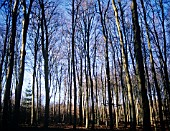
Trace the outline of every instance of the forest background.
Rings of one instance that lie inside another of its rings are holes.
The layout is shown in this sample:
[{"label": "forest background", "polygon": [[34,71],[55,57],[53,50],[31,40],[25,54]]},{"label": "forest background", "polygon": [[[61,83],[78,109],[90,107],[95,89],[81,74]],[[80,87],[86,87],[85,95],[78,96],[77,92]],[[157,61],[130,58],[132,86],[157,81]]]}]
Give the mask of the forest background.
[{"label": "forest background", "polygon": [[170,74],[170,1],[166,0],[74,0],[57,1],[51,0],[0,0],[0,128],[7,128],[12,127],[16,128],[25,126],[36,127],[69,127],[74,129],[79,128],[93,128],[130,129],[134,130],[141,128],[144,130],[158,129],[165,130],[170,128],[170,82],[169,78]]}]

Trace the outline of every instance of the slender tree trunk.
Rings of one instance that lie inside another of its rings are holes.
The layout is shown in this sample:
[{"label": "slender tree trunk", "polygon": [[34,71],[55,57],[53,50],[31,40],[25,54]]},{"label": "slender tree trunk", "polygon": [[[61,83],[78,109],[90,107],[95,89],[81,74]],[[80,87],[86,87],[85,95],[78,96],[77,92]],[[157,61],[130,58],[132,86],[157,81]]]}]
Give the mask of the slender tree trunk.
[{"label": "slender tree trunk", "polygon": [[126,80],[128,91],[128,96],[130,103],[130,110],[131,114],[130,112],[131,116],[130,114],[131,124],[131,128],[132,130],[136,130],[136,117],[135,106],[133,96],[132,89],[132,85],[129,72],[128,68],[128,64],[127,55],[125,52],[123,39],[123,35],[121,29],[119,20],[118,15],[118,11],[114,0],[112,0],[113,10],[114,8],[114,13],[116,21],[117,28],[119,36],[121,49],[122,59],[123,68],[125,71],[126,76]]},{"label": "slender tree trunk", "polygon": [[[107,86],[107,76],[105,73],[105,75],[104,79],[105,77],[104,82],[104,88],[103,86],[104,90],[104,104],[105,102],[104,107],[104,116],[106,128],[108,125],[108,114],[107,107],[108,103],[105,101],[107,101],[106,98],[107,94],[106,96],[107,90],[106,92]],[[113,105],[114,105],[114,104],[113,103]]]},{"label": "slender tree trunk", "polygon": [[9,63],[10,61],[8,68],[5,88],[4,100],[3,104],[4,103],[3,109],[2,124],[3,128],[9,128],[10,119],[9,118],[9,114],[10,116],[9,112],[10,96],[11,85],[12,79],[13,70],[14,60],[14,50],[15,44],[16,30],[17,14],[19,4],[19,0],[16,0],[14,4],[14,7],[12,11],[12,29],[11,33],[9,47],[10,45],[9,49],[10,50]]},{"label": "slender tree trunk", "polygon": [[122,98],[123,104],[124,116],[124,120],[125,124],[124,127],[127,127],[127,115],[126,110],[125,97],[126,93],[125,95],[126,91],[123,78],[123,69],[122,65],[123,67],[122,58],[122,53],[121,55],[121,63],[119,59],[118,60],[120,68],[120,78],[122,89]]},{"label": "slender tree trunk", "polygon": [[165,130],[165,126],[163,120],[162,106],[162,102],[160,87],[159,87],[156,75],[156,73],[154,65],[154,61],[152,53],[151,46],[150,37],[148,24],[146,18],[146,13],[143,0],[141,0],[142,7],[144,15],[145,26],[147,33],[148,47],[150,55],[150,61],[151,65],[152,75],[155,85],[156,91],[157,91],[159,108],[159,115],[160,119],[161,129],[163,131]]},{"label": "slender tree trunk", "polygon": [[170,99],[170,85],[168,73],[167,60],[167,43],[166,39],[165,24],[165,17],[164,10],[163,1],[161,0],[159,2],[161,10],[162,19],[161,23],[162,25],[163,35],[164,49],[163,47],[164,57],[164,68],[163,68],[165,76],[166,86],[167,87],[165,87],[169,95],[169,101]]},{"label": "slender tree trunk", "polygon": [[34,62],[33,73],[33,77],[32,90],[32,100],[31,113],[31,125],[34,125],[35,123],[35,92],[34,94],[35,90],[34,92],[35,88],[35,84],[36,70],[36,66],[37,54],[36,45],[33,46],[35,46],[34,49],[35,56],[34,57]]},{"label": "slender tree trunk", "polygon": [[89,32],[91,24],[89,23],[88,22],[87,35],[87,57],[88,69],[90,80],[91,91],[91,95],[92,109],[92,127],[90,128],[94,129],[94,122],[95,118],[94,109],[94,105],[93,90],[93,82],[92,77],[91,74],[92,76],[91,70],[90,57],[89,52],[90,54],[89,49],[89,44],[90,40],[89,42],[90,36],[90,30]]},{"label": "slender tree trunk", "polygon": [[113,129],[113,123],[112,108],[112,99],[111,95],[110,82],[110,71],[109,62],[108,43],[108,32],[106,26],[106,22],[105,24],[106,20],[106,14],[109,6],[110,0],[108,1],[106,9],[104,13],[104,17],[103,18],[103,13],[101,7],[100,0],[98,0],[99,10],[101,23],[102,25],[102,30],[105,40],[106,45],[105,46],[105,64],[106,68],[107,84],[108,89],[107,93],[108,91],[109,104],[109,108],[110,124],[110,129]]},{"label": "slender tree trunk", "polygon": [[84,127],[89,128],[89,95],[88,91],[89,87],[88,82],[89,84],[88,75],[87,67],[86,64],[87,66],[86,57],[85,60],[85,69],[86,83],[86,126]]},{"label": "slender tree trunk", "polygon": [[[53,111],[53,115],[54,119],[53,117],[54,125],[56,121],[56,103],[55,105],[56,101],[57,87],[55,91],[54,94],[54,98]],[[57,86],[57,84],[55,85]],[[56,81],[56,83],[57,83],[57,82]]]},{"label": "slender tree trunk", "polygon": [[[62,122],[64,122],[65,124],[66,120],[65,117],[66,119],[65,115],[66,117],[66,109],[67,109],[66,105],[66,101],[64,101],[63,108],[64,108],[63,111],[62,116],[63,114]],[[64,100],[66,100],[67,94],[67,88],[66,83],[66,79],[64,79]]]},{"label": "slender tree trunk", "polygon": [[79,92],[80,96],[80,100],[79,111],[80,121],[79,125],[82,126],[83,122],[82,109],[82,89],[83,75],[83,71],[82,73],[83,69],[83,62],[81,57],[80,59],[80,80],[79,84],[80,88],[79,90],[81,90]]},{"label": "slender tree trunk", "polygon": [[100,119],[99,106],[99,102],[98,97],[99,99],[98,94],[99,94],[98,91],[98,81],[97,77],[98,79],[97,74],[97,62],[96,64],[96,69],[95,80],[96,94],[96,122],[98,127],[99,125]]},{"label": "slender tree trunk", "polygon": [[115,58],[116,60],[115,56],[115,52],[113,52],[113,56],[114,66],[115,72],[114,73],[115,77],[114,75],[115,79],[115,83],[116,87],[115,85],[116,89],[115,91],[116,95],[116,108],[115,112],[116,116],[116,128],[120,127],[119,126],[119,104],[118,106],[119,98],[119,93],[118,95],[119,91],[118,82],[116,71],[117,71],[116,62]]},{"label": "slender tree trunk", "polygon": [[70,44],[69,42],[68,56],[68,81],[69,95],[69,100],[70,98],[69,105],[69,123],[72,124],[72,60],[70,61],[71,54],[70,56],[71,53],[70,48]]},{"label": "slender tree trunk", "polygon": [[103,99],[102,106],[102,121],[103,123],[105,118],[104,117],[105,112],[104,114],[105,104],[105,96],[104,89],[103,76],[102,78],[103,74],[103,64],[102,62],[101,69],[101,76],[100,81],[101,79],[102,92],[102,99],[103,97],[102,101]]},{"label": "slender tree trunk", "polygon": [[150,117],[149,107],[149,103],[147,95],[147,90],[145,86],[145,79],[144,70],[143,59],[141,47],[140,32],[140,27],[138,21],[137,5],[136,0],[132,0],[131,10],[132,12],[133,32],[134,30],[134,47],[136,62],[136,68],[137,72],[138,84],[142,94],[142,98],[143,112],[143,129],[146,130],[151,130]]},{"label": "slender tree trunk", "polygon": [[76,115],[77,109],[76,111],[77,106],[77,102],[76,104],[77,98],[77,92],[76,83],[76,79],[75,64],[74,56],[75,54],[75,49],[74,51],[75,47],[75,25],[76,27],[75,18],[75,7],[74,9],[75,0],[72,0],[72,63],[73,67],[72,65],[73,71],[73,80],[74,84],[73,82],[74,86],[74,123],[73,128],[75,131],[76,127],[76,122],[77,116]]},{"label": "slender tree trunk", "polygon": [[106,53],[105,51],[106,55],[105,57],[106,61],[106,70],[107,82],[108,90],[109,104],[109,109],[110,123],[110,129],[113,129],[113,123],[112,108],[112,100],[111,96],[110,81],[110,71],[109,64],[108,49],[108,38],[106,41]]},{"label": "slender tree trunk", "polygon": [[[41,14],[42,12],[41,25],[41,30],[42,36],[41,36],[42,52],[44,60],[44,66],[45,82],[45,92],[46,92],[45,96],[46,94],[45,98],[46,96],[45,103],[45,111],[44,126],[46,128],[48,128],[49,122],[49,102],[50,104],[49,90],[48,77],[49,71],[48,67],[49,69],[48,62],[48,48],[49,44],[48,37],[49,33],[48,35],[48,30],[45,16],[44,1],[42,0],[40,2],[41,12],[42,10]],[[45,37],[46,37],[44,40],[44,34],[45,32]],[[44,29],[45,27],[45,31]],[[45,40],[45,44],[44,42]]]},{"label": "slender tree trunk", "polygon": [[20,105],[21,96],[22,90],[23,80],[24,76],[25,60],[26,51],[25,49],[26,45],[27,33],[29,22],[29,18],[31,11],[33,0],[30,0],[30,4],[28,9],[28,13],[26,13],[26,1],[24,0],[23,2],[23,6],[24,18],[23,22],[22,37],[22,43],[20,59],[19,80],[18,84],[15,91],[15,97],[16,95],[15,99],[16,97],[15,101],[14,116],[14,120],[15,126],[18,126],[19,119]]},{"label": "slender tree trunk", "polygon": [[145,45],[142,46],[144,46],[143,50],[144,48],[144,57],[145,63],[144,61],[145,65],[146,78],[147,76],[146,80],[147,78],[147,83],[149,94],[150,106],[150,110],[151,116],[150,117],[151,121],[151,125],[152,125],[154,120],[153,113],[153,106],[152,93],[150,81],[149,77],[148,70],[147,62],[145,61],[147,61],[146,56],[147,58],[146,54],[146,50]]},{"label": "slender tree trunk", "polygon": [[[163,61],[164,65],[164,69],[163,67],[164,72],[165,86],[166,84],[165,88],[167,91],[169,95],[169,101],[170,99],[170,82],[168,73],[167,58],[167,42],[166,38],[167,34],[166,36],[165,25],[165,17],[164,8],[163,1],[161,0],[159,2],[161,10],[162,19],[161,23],[162,25],[163,35],[164,49],[163,47],[164,55],[164,63]],[[170,120],[168,124],[169,125],[168,128],[169,130],[170,126]],[[170,113],[168,113],[168,117],[170,118]],[[169,107],[168,107],[170,110],[170,101],[169,103]]]},{"label": "slender tree trunk", "polygon": [[97,46],[96,37],[97,39],[96,32],[95,30],[95,40],[94,51],[94,55],[93,68],[93,75],[95,79],[95,83],[96,95],[96,122],[98,127],[99,125],[99,118],[100,120],[99,116],[98,103],[98,87],[97,74],[97,64],[96,60]]},{"label": "slender tree trunk", "polygon": [[61,111],[60,107],[61,101],[60,103],[61,95],[61,88],[59,84],[59,104],[58,108],[59,106],[58,113],[58,123],[61,123],[61,115],[60,111]]},{"label": "slender tree trunk", "polygon": [[[159,57],[160,67],[161,65],[160,69],[161,77],[162,77],[164,86],[168,93],[168,94],[170,94],[170,88],[167,87],[168,82],[167,84],[166,80],[165,75],[164,73],[166,73],[167,72],[166,67],[166,65],[164,67],[164,64],[166,64],[163,56],[160,45],[159,37],[158,36],[158,32],[156,30],[155,20],[154,19],[151,21],[153,21],[153,29],[155,34],[152,33],[154,32],[150,32],[154,35],[152,36],[156,36],[154,38],[155,44],[158,50],[159,55],[158,59]],[[152,11],[153,15],[153,18],[155,17],[155,15],[153,7],[151,6]],[[170,99],[170,95],[169,95],[169,99]],[[166,46],[164,49],[165,51]],[[164,72],[163,74],[163,70]]]},{"label": "slender tree trunk", "polygon": [[38,64],[39,78],[38,76],[39,81],[38,79],[39,83],[39,101],[38,105],[39,103],[38,114],[38,123],[42,122],[40,121],[42,116],[41,111],[41,107],[42,109],[41,104],[41,99],[42,101],[41,96],[41,56],[39,56],[39,58],[38,62],[39,60]]},{"label": "slender tree trunk", "polygon": [[0,65],[0,112],[1,114],[2,104],[1,106],[2,94],[2,86],[3,74],[2,76],[3,72],[2,71],[4,63],[4,60],[7,53],[6,52],[7,47],[7,43],[9,31],[9,25],[10,27],[9,19],[9,15],[7,15],[6,18],[6,31],[4,40],[3,44],[4,42],[3,48],[1,61],[0,62],[1,62]]},{"label": "slender tree trunk", "polygon": [[[62,68],[61,66],[60,72],[60,76],[58,76],[57,81],[58,81],[59,91],[59,109],[58,112],[59,110],[58,118],[59,116],[59,121],[57,122],[61,123],[61,111],[60,107],[61,101],[60,103],[61,99],[61,87],[62,73]],[[58,72],[57,73],[58,75]]]},{"label": "slender tree trunk", "polygon": [[35,74],[37,74],[36,77],[36,82],[37,90],[36,94],[37,92],[36,97],[37,95],[36,103],[37,101],[36,106],[36,116],[35,114],[36,118],[35,117],[36,121],[35,119],[36,123],[35,123],[37,127],[38,123],[39,115],[39,110],[38,112],[39,108],[39,85],[38,76],[39,78],[38,73]]},{"label": "slender tree trunk", "polygon": [[[37,124],[35,123],[36,119],[35,104],[35,95],[34,91],[35,87],[36,73],[36,69],[37,59],[38,45],[37,40],[38,42],[39,32],[39,23],[38,25],[37,34],[36,35],[34,49],[34,60],[33,73],[33,77],[32,92],[32,99],[31,114],[31,125]],[[38,87],[36,88],[38,89]],[[38,92],[38,90],[36,91]],[[36,96],[38,97],[38,95]],[[36,99],[38,100],[38,98]],[[38,84],[38,81],[37,82]],[[38,103],[37,104],[38,106]]]}]

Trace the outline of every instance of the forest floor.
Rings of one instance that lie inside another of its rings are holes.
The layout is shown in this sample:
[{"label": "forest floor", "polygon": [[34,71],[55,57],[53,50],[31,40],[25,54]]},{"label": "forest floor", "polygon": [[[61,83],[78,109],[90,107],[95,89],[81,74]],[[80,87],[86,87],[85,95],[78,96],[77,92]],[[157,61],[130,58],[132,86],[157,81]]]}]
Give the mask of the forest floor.
[{"label": "forest floor", "polygon": [[[73,126],[69,125],[51,125],[47,128],[42,127],[44,126],[39,126],[35,127],[26,125],[21,125],[19,128],[15,129],[7,129],[3,131],[8,131],[8,130],[10,131],[14,130],[19,131],[66,131],[64,130],[69,131],[74,131]],[[107,128],[104,124],[103,126],[95,126],[94,130],[93,128],[92,130],[89,126],[89,129],[87,129],[84,127],[77,126],[76,129],[76,130],[81,131],[93,131],[91,130],[100,131],[110,131],[109,126]],[[113,130],[118,131],[130,131],[130,126],[127,126],[125,129],[124,127],[120,125],[119,128],[115,128],[114,126]],[[138,126],[137,126],[136,130],[138,131],[142,131],[142,127]],[[156,130],[159,131],[159,129]],[[152,130],[154,131],[154,129]],[[2,131],[4,130],[0,130]]]},{"label": "forest floor", "polygon": [[[48,128],[44,128],[43,125],[39,125],[35,127],[36,126],[32,126],[25,124],[24,125],[20,125],[19,128],[15,129],[9,127],[9,128],[4,130],[0,128],[0,131],[16,131],[14,130],[19,131],[66,131],[64,130],[69,131],[74,131],[73,126],[71,125],[61,124],[53,125],[49,125],[49,127]],[[92,130],[98,131],[110,131],[109,126],[103,125],[97,126],[96,127],[96,124],[94,129],[90,129],[92,128],[90,126],[87,130],[85,127],[79,126],[77,124],[76,129],[76,130],[81,131],[94,131]],[[130,125],[128,125],[125,129],[124,125],[119,125],[119,128],[115,128],[114,126],[113,130],[116,131],[130,131]],[[137,126],[136,129],[138,131],[143,131],[142,127],[141,126]],[[153,126],[152,129],[152,131],[161,131],[159,127],[156,128],[156,130]],[[169,129],[165,130],[168,131],[168,130]]]},{"label": "forest floor", "polygon": [[[51,127],[47,128],[39,127],[21,127],[18,129],[16,130],[19,131],[74,131],[74,130],[72,126],[67,126],[69,127],[58,128],[60,127]],[[84,127],[77,127],[76,130],[81,131],[94,131],[92,130],[97,131],[110,131],[112,130],[110,130],[108,126],[107,128],[105,127],[98,127],[96,128],[95,126],[95,129],[87,129]],[[113,131],[113,130],[116,131],[130,131],[130,127],[124,128],[118,127],[120,128],[114,128],[112,131]],[[138,127],[137,126],[136,131],[143,131],[142,127]],[[157,131],[161,131],[158,127],[156,130]],[[154,127],[153,129],[152,127],[152,131],[155,131]],[[165,130],[168,131],[170,130]]]}]

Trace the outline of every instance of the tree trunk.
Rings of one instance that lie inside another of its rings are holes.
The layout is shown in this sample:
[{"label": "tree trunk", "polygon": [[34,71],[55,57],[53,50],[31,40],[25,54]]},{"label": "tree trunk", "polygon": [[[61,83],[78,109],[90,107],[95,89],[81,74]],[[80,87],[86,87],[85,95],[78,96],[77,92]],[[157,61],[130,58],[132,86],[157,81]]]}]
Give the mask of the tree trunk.
[{"label": "tree trunk", "polygon": [[133,96],[132,89],[132,85],[129,72],[128,68],[128,64],[127,55],[125,52],[124,46],[123,37],[121,29],[119,20],[118,15],[118,11],[114,0],[112,0],[113,10],[114,8],[114,13],[116,21],[117,28],[119,36],[121,49],[122,60],[123,68],[125,71],[126,80],[128,91],[128,96],[130,103],[130,110],[131,114],[130,112],[131,116],[130,114],[131,123],[130,125],[132,130],[136,130],[136,117],[135,106]]},{"label": "tree trunk", "polygon": [[[42,36],[41,36],[42,52],[44,60],[44,66],[45,82],[45,92],[46,92],[45,96],[46,94],[45,98],[46,96],[45,103],[45,111],[44,126],[46,128],[48,128],[49,122],[49,105],[50,101],[49,92],[48,77],[49,72],[48,69],[49,71],[48,67],[49,69],[48,64],[48,48],[49,44],[48,37],[49,33],[48,35],[48,30],[45,16],[44,1],[42,0],[40,2],[40,6],[42,11],[41,14],[42,12],[41,25],[41,30]],[[46,39],[44,39],[44,32],[46,36]],[[45,28],[45,33],[44,30],[44,26]],[[45,41],[46,43],[43,42]]]},{"label": "tree trunk", "polygon": [[110,82],[110,71],[109,62],[108,47],[108,32],[106,26],[106,13],[107,11],[109,6],[110,0],[108,1],[106,9],[104,13],[104,17],[103,18],[103,13],[101,7],[100,0],[98,0],[99,10],[100,15],[100,19],[102,26],[102,30],[104,37],[106,45],[105,48],[105,66],[106,70],[107,82],[108,91],[106,92],[108,92],[109,104],[109,108],[110,124],[110,129],[113,129],[113,123],[112,108],[112,99],[111,95]]},{"label": "tree trunk", "polygon": [[4,101],[3,113],[2,120],[2,124],[3,128],[9,128],[10,119],[9,118],[9,114],[10,116],[9,112],[10,96],[11,84],[13,71],[14,59],[14,50],[15,44],[16,30],[17,14],[19,4],[19,0],[16,0],[14,6],[14,7],[12,11],[12,29],[10,39],[10,44],[9,42],[10,50],[9,48],[10,52],[9,61],[11,63],[9,63],[7,75],[5,88]]},{"label": "tree trunk", "polygon": [[40,79],[38,80],[39,82],[39,103],[38,103],[39,105],[38,108],[39,106],[38,111],[38,121],[37,119],[38,123],[39,123],[41,119],[42,116],[41,111],[41,104],[42,106],[41,102],[42,98],[41,100],[41,56],[39,56],[39,58],[38,62],[39,60],[38,65],[39,77],[36,79]]},{"label": "tree trunk", "polygon": [[[34,94],[35,90],[34,92],[35,87],[36,73],[36,69],[37,59],[38,45],[37,40],[38,42],[39,34],[39,23],[38,25],[37,34],[36,35],[34,49],[34,61],[33,72],[33,76],[32,91],[32,99],[31,114],[31,125],[35,125],[36,118],[35,105],[35,99],[34,101],[35,97],[35,92]],[[38,88],[38,84],[37,85],[37,90]],[[38,95],[37,96],[37,101],[38,99]],[[38,83],[38,81],[36,82]],[[37,92],[38,93],[38,89]],[[38,103],[37,104],[38,106]]]},{"label": "tree trunk", "polygon": [[1,57],[2,56],[0,63],[1,61],[0,66],[0,112],[1,114],[2,104],[1,106],[2,96],[2,86],[3,74],[2,76],[3,73],[2,68],[3,70],[4,60],[7,53],[6,52],[7,47],[7,43],[9,31],[10,22],[9,21],[9,15],[7,15],[6,18],[6,31],[4,40],[3,44],[4,42],[3,49]]},{"label": "tree trunk", "polygon": [[36,94],[37,96],[36,103],[37,101],[36,106],[36,116],[35,114],[36,118],[35,117],[36,121],[35,119],[36,123],[35,123],[37,127],[38,123],[39,115],[39,85],[38,76],[39,78],[38,73],[35,74],[37,74],[36,77],[36,82],[37,90]]},{"label": "tree trunk", "polygon": [[20,61],[19,77],[19,81],[15,91],[15,101],[14,116],[15,126],[18,126],[19,119],[20,105],[21,96],[22,90],[23,80],[24,76],[25,60],[26,51],[25,49],[26,45],[27,33],[29,22],[29,18],[31,11],[33,0],[30,0],[30,4],[28,9],[28,13],[26,13],[26,1],[24,0],[23,2],[23,6],[24,18],[23,22],[22,37],[22,43],[20,58],[21,56]]},{"label": "tree trunk", "polygon": [[85,110],[86,114],[86,126],[84,127],[89,128],[89,101],[88,103],[89,99],[88,93],[89,95],[88,91],[89,87],[88,82],[89,84],[88,75],[87,67],[86,64],[87,66],[86,57],[85,60],[85,69],[86,83],[86,112]]},{"label": "tree trunk", "polygon": [[138,21],[137,5],[136,0],[132,0],[131,10],[132,12],[133,32],[134,30],[134,49],[135,53],[136,63],[137,66],[136,66],[138,82],[138,85],[141,91],[142,95],[143,115],[144,113],[143,118],[143,129],[146,130],[151,130],[150,117],[149,107],[149,103],[147,95],[147,90],[145,86],[145,79],[144,70],[143,59],[141,47],[140,32],[140,27]]},{"label": "tree trunk", "polygon": [[151,48],[151,44],[150,40],[149,29],[148,24],[146,18],[146,13],[143,0],[141,0],[142,7],[144,15],[145,26],[147,33],[148,47],[150,55],[150,61],[152,73],[152,79],[154,80],[155,86],[157,92],[159,105],[159,114],[160,120],[161,130],[164,131],[165,129],[164,123],[163,120],[162,105],[162,100],[161,96],[160,92],[161,94],[160,88],[158,84],[157,78],[156,77],[156,73],[154,63],[154,61]]},{"label": "tree trunk", "polygon": [[125,124],[124,127],[127,127],[127,117],[126,108],[125,97],[126,93],[125,95],[126,91],[124,83],[123,75],[123,71],[122,64],[123,66],[122,59],[122,54],[121,57],[121,63],[119,59],[118,58],[120,69],[120,80],[122,88],[122,98],[123,104],[124,116],[124,120]]},{"label": "tree trunk", "polygon": [[163,38],[164,42],[163,40],[164,46],[163,50],[164,54],[164,63],[163,61],[164,65],[164,68],[163,68],[165,76],[164,75],[165,79],[166,87],[165,87],[169,95],[169,101],[170,99],[170,86],[168,73],[167,60],[167,43],[166,39],[165,24],[165,17],[164,10],[163,1],[161,0],[159,2],[161,10],[162,20],[161,22],[162,26],[163,34]]},{"label": "tree trunk", "polygon": [[[62,65],[60,70],[60,76],[57,76],[58,87],[59,86],[59,110],[58,110],[58,118],[59,120],[58,121],[59,123],[61,123],[61,109],[60,109],[60,104],[62,103],[60,102],[61,101],[61,80],[62,80]],[[58,75],[59,72],[57,71],[57,75]],[[57,69],[58,70],[58,69]]]},{"label": "tree trunk", "polygon": [[75,7],[74,9],[75,0],[72,0],[72,61],[73,75],[73,80],[74,84],[73,82],[74,86],[74,123],[73,128],[75,131],[76,127],[76,121],[77,117],[76,114],[77,110],[76,112],[77,105],[76,100],[77,102],[77,94],[76,83],[76,79],[75,64],[75,58],[74,57],[75,53],[75,49],[74,51],[75,47],[75,37],[74,39],[75,35],[75,25],[76,27],[75,18]]},{"label": "tree trunk", "polygon": [[9,61],[10,62],[7,70],[6,84],[5,88],[4,101],[3,113],[2,120],[2,126],[3,128],[7,128],[9,127],[10,119],[10,111],[9,113],[10,107],[10,94],[11,84],[13,71],[14,59],[14,52],[15,42],[16,30],[17,14],[17,13],[19,2],[20,1],[16,0],[14,6],[13,10],[12,11],[12,29],[10,38],[9,49],[10,52]]},{"label": "tree trunk", "polygon": [[87,29],[87,56],[88,70],[89,75],[90,79],[91,92],[91,96],[92,108],[92,127],[90,128],[94,129],[94,122],[95,118],[94,109],[94,105],[93,90],[93,82],[92,78],[91,74],[92,76],[91,70],[90,57],[89,52],[90,54],[89,49],[89,44],[90,40],[89,42],[90,38],[90,31],[91,21],[89,21]]},{"label": "tree trunk", "polygon": [[70,126],[72,123],[72,72],[71,74],[72,70],[72,60],[70,61],[71,54],[70,56],[71,53],[70,48],[70,42],[69,44],[68,47],[69,45],[68,50],[68,81],[69,95],[69,104],[68,102],[69,106],[69,120]]},{"label": "tree trunk", "polygon": [[148,71],[147,61],[146,56],[147,58],[146,53],[145,45],[142,46],[144,46],[143,50],[144,48],[144,57],[145,63],[144,61],[145,65],[145,69],[147,82],[148,89],[149,93],[150,107],[150,111],[151,115],[150,113],[151,117],[150,115],[151,125],[152,125],[154,120],[153,113],[153,106],[152,93],[150,81]]},{"label": "tree trunk", "polygon": [[80,100],[79,111],[80,121],[79,125],[82,126],[83,122],[82,108],[82,91],[83,87],[82,89],[83,75],[83,71],[82,73],[83,69],[83,65],[82,58],[80,58],[80,80],[79,84],[80,88],[79,90]]},{"label": "tree trunk", "polygon": [[93,75],[95,79],[95,83],[96,95],[96,123],[98,127],[99,125],[99,118],[100,120],[99,115],[98,102],[98,87],[97,74],[97,70],[98,72],[97,67],[96,57],[97,49],[97,42],[96,37],[97,39],[96,32],[95,30],[95,40],[94,51],[94,55],[93,68]]}]

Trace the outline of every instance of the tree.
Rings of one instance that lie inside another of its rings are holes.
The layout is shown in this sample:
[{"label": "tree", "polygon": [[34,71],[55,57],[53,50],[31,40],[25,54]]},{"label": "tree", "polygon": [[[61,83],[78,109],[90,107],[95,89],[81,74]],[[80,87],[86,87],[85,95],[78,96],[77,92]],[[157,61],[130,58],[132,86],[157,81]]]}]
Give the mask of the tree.
[{"label": "tree", "polygon": [[132,130],[136,130],[136,115],[134,102],[132,90],[132,85],[129,73],[128,66],[128,62],[127,55],[125,51],[122,31],[121,29],[119,20],[118,15],[118,11],[114,0],[112,0],[113,10],[114,8],[114,13],[116,21],[117,28],[120,40],[121,51],[122,59],[123,69],[124,69],[126,74],[125,74],[128,91],[128,96],[130,103],[130,111],[131,113],[130,112],[131,126]]},{"label": "tree", "polygon": [[[37,28],[33,27],[36,29],[36,34],[35,34],[36,36],[34,40],[34,52],[33,50],[34,54],[34,58],[33,71],[33,76],[32,91],[32,99],[31,114],[31,125],[35,125],[36,123],[35,124],[36,120],[35,107],[35,86],[36,76],[36,72],[37,58],[38,50],[39,48],[38,43],[39,35],[40,25],[38,22],[38,26]],[[38,92],[38,85],[37,86],[37,94]],[[38,105],[38,98],[37,99],[37,107]],[[34,26],[36,26],[35,24]],[[38,83],[38,81],[36,82]],[[38,95],[36,96],[38,97]],[[37,110],[38,112],[38,109]]]},{"label": "tree", "polygon": [[[81,3],[85,5],[82,7],[81,7],[80,11],[79,15],[80,13],[79,22],[79,29],[80,35],[84,38],[79,38],[80,40],[83,39],[82,41],[83,41],[82,43],[84,43],[84,47],[83,49],[81,48],[82,52],[86,52],[85,55],[87,62],[87,66],[84,68],[87,68],[87,70],[86,74],[89,78],[89,82],[90,88],[89,88],[91,92],[90,91],[91,98],[92,108],[91,106],[92,110],[92,119],[91,121],[92,127],[90,128],[94,129],[95,116],[94,109],[94,97],[93,92],[94,94],[93,90],[94,86],[92,77],[91,60],[90,57],[91,59],[90,53],[91,55],[90,46],[91,41],[90,37],[91,38],[93,34],[92,35],[93,25],[94,27],[93,22],[95,18],[95,12],[94,12],[95,10],[93,6],[94,3],[92,2],[85,1]],[[80,42],[80,48],[82,46]],[[87,78],[86,80],[88,80]]]},{"label": "tree", "polygon": [[[0,40],[0,101],[3,101],[0,106],[4,109],[0,118],[2,128],[16,128],[20,130],[27,124],[32,128],[43,125],[45,129],[60,126],[60,128],[70,127],[74,130],[78,128],[90,128],[94,129],[103,128],[116,129],[114,128],[136,130],[140,128],[144,130],[151,130],[151,126],[155,129],[166,130],[169,125],[169,112],[170,108],[169,104],[170,100],[169,93],[169,73],[170,69],[168,63],[170,60],[168,56],[170,54],[169,45],[169,8],[170,2],[161,0],[148,1],[126,0],[94,0],[96,1],[86,0],[59,1],[49,0],[14,0],[0,0]],[[31,104],[27,112],[23,103],[27,98]],[[29,92],[27,89],[27,81],[31,81]],[[28,93],[25,98],[23,90]],[[26,124],[25,121],[26,115],[28,115]]]},{"label": "tree", "polygon": [[110,129],[113,129],[113,123],[112,108],[112,100],[111,96],[110,81],[110,70],[109,63],[108,48],[108,32],[106,26],[106,17],[107,11],[109,7],[110,0],[108,1],[106,9],[103,14],[103,12],[102,12],[100,0],[98,0],[99,11],[100,15],[100,19],[102,26],[102,30],[106,45],[105,48],[105,64],[106,68],[107,84],[108,90],[109,104],[109,108],[110,124]]},{"label": "tree", "polygon": [[72,49],[72,59],[71,64],[72,62],[73,77],[74,93],[74,120],[73,129],[76,129],[77,113],[76,115],[77,111],[76,109],[77,107],[77,92],[76,81],[76,77],[75,62],[75,35],[76,23],[78,12],[79,6],[81,1],[79,2],[77,2],[76,9],[75,11],[75,2],[77,1],[73,0],[72,1],[72,13],[71,11],[72,19],[72,34],[71,39],[72,47],[71,45]]},{"label": "tree", "polygon": [[4,102],[3,112],[2,121],[3,128],[9,128],[10,121],[9,116],[9,111],[10,95],[11,83],[13,71],[14,59],[14,51],[15,43],[16,29],[17,15],[19,3],[19,0],[15,0],[15,4],[13,5],[12,16],[12,27],[10,39],[9,46],[10,46],[9,51],[10,49],[9,63],[10,61],[8,68],[7,78],[5,87]]},{"label": "tree", "polygon": [[159,86],[158,83],[156,74],[155,67],[154,63],[155,63],[154,61],[152,52],[150,39],[149,28],[146,17],[146,11],[145,9],[143,0],[141,0],[142,10],[143,8],[144,19],[147,36],[148,46],[150,56],[150,60],[152,75],[155,85],[156,90],[157,92],[159,108],[159,115],[160,119],[161,129],[163,131],[165,130],[165,127],[163,121],[162,105],[161,91]]},{"label": "tree", "polygon": [[[48,61],[49,57],[48,59],[49,54],[48,53],[49,49],[48,51],[49,45],[49,34],[46,20],[45,11],[44,2],[43,0],[39,0],[39,2],[41,10],[41,34],[42,32],[41,37],[41,41],[42,51],[44,62],[44,66],[45,82],[45,87],[46,95],[45,110],[45,114],[44,127],[47,128],[48,128],[49,120],[49,106],[50,100],[49,93],[50,89],[49,91],[48,77],[49,73]],[[44,35],[45,33],[45,37]]]},{"label": "tree", "polygon": [[2,108],[1,102],[2,98],[2,86],[3,82],[2,84],[3,78],[3,67],[5,62],[5,58],[7,55],[7,45],[8,43],[7,42],[9,33],[10,21],[10,17],[8,13],[6,16],[6,30],[3,42],[3,48],[1,56],[0,67],[0,113]]},{"label": "tree", "polygon": [[30,0],[30,5],[29,3],[28,11],[26,11],[26,1],[24,0],[22,4],[23,8],[24,19],[23,20],[22,38],[22,44],[20,57],[21,57],[20,59],[19,80],[18,84],[15,91],[15,103],[14,116],[15,126],[18,126],[18,117],[19,119],[18,115],[19,116],[20,103],[22,88],[24,75],[25,61],[26,50],[25,49],[26,45],[27,33],[29,23],[29,19],[31,11],[33,0]]},{"label": "tree", "polygon": [[137,5],[136,0],[132,0],[131,10],[132,12],[133,31],[134,33],[134,47],[136,63],[137,76],[138,80],[138,84],[140,91],[141,89],[142,97],[143,113],[144,114],[143,117],[143,129],[146,130],[151,130],[150,117],[149,107],[149,103],[147,95],[147,90],[145,86],[145,77],[144,72],[143,57],[142,53],[141,46],[140,28],[138,20]]}]

